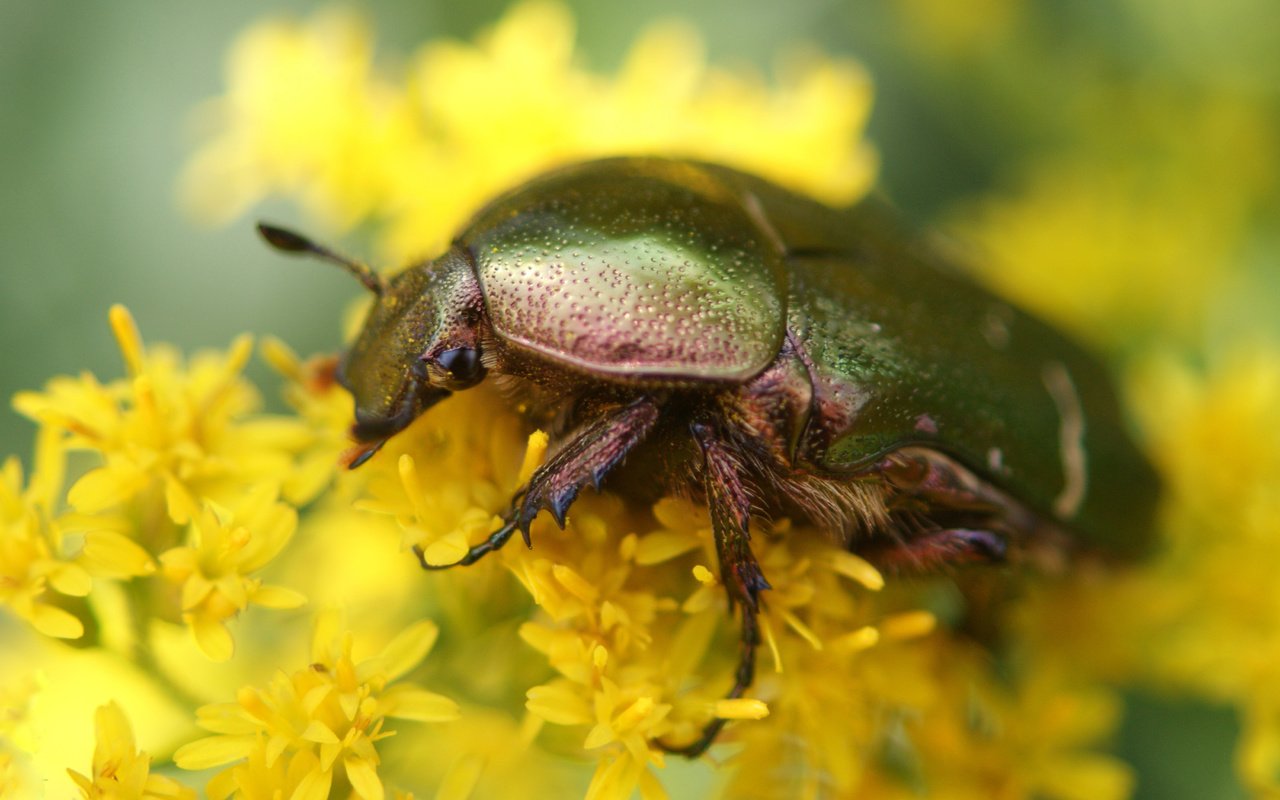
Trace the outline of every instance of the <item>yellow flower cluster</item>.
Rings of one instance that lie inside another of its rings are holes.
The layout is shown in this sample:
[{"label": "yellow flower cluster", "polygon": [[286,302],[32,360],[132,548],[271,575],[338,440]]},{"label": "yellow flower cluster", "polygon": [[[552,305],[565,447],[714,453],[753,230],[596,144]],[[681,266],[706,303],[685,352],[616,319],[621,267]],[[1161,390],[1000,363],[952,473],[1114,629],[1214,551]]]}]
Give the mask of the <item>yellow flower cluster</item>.
[{"label": "yellow flower cluster", "polygon": [[[242,336],[226,354],[200,354],[187,365],[171,348],[146,349],[127,310],[115,306],[109,316],[129,377],[103,384],[90,375],[52,380],[44,392],[19,393],[13,405],[41,425],[39,458],[31,486],[23,492],[19,465],[11,460],[4,469],[4,515],[13,523],[0,545],[0,569],[10,575],[0,599],[46,634],[68,638],[81,638],[94,612],[85,602],[66,609],[46,600],[47,589],[69,598],[89,595],[92,578],[127,580],[147,577],[148,584],[132,588],[134,622],[144,629],[150,619],[182,619],[209,658],[227,660],[234,646],[225,623],[252,604],[289,609],[305,601],[297,592],[264,586],[254,575],[279,553],[294,531],[297,517],[292,507],[275,501],[283,490],[294,504],[308,501],[329,481],[332,466],[302,470],[298,457],[313,446],[313,433],[298,420],[260,414],[258,392],[239,375],[252,351],[252,341]],[[65,461],[72,450],[91,453],[95,460],[62,495]]]},{"label": "yellow flower cluster", "polygon": [[386,254],[399,261],[441,248],[482,202],[553,165],[605,155],[670,154],[715,160],[764,175],[837,204],[848,203],[868,190],[875,176],[875,154],[858,138],[869,111],[870,83],[856,64],[799,54],[781,66],[779,89],[772,89],[753,75],[707,67],[697,34],[678,24],[657,25],[640,34],[615,77],[592,75],[575,63],[573,19],[554,2],[520,3],[475,43],[429,43],[409,60],[404,76],[388,77],[373,68],[370,40],[360,20],[340,12],[323,13],[307,24],[264,22],[245,35],[233,50],[228,69],[228,92],[208,109],[214,133],[194,159],[183,183],[188,201],[201,216],[228,220],[272,192],[295,197],[330,226],[348,227],[366,219],[381,220]]},{"label": "yellow flower cluster", "polygon": [[458,716],[455,702],[405,681],[387,686],[420,664],[434,645],[438,631],[430,621],[420,621],[400,633],[378,655],[357,661],[353,658],[353,636],[340,630],[341,616],[330,611],[317,616],[308,666],[288,674],[279,671],[267,691],[248,686],[239,691],[236,703],[207,706],[199,710],[200,726],[218,735],[182,746],[173,758],[184,769],[198,770],[235,762],[211,780],[206,793],[216,800],[230,796],[291,797],[300,800],[322,800],[341,787],[366,800],[382,800],[386,790],[376,770],[380,760],[375,745],[395,732],[384,728],[387,718],[432,722],[448,721]]}]

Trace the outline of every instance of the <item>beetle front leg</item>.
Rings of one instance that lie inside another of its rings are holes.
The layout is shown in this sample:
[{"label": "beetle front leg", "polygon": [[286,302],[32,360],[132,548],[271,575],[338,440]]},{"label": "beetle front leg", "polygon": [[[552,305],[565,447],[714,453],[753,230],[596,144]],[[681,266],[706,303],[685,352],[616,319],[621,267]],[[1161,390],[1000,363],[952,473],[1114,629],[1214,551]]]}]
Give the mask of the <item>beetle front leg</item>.
[{"label": "beetle front leg", "polygon": [[583,487],[589,484],[598,489],[605,475],[622,461],[629,452],[651,432],[659,416],[660,406],[653,398],[644,396],[629,404],[605,414],[576,431],[551,459],[536,470],[526,486],[515,495],[503,525],[484,541],[471,547],[463,558],[451,564],[427,565],[420,550],[414,549],[425,569],[441,569],[472,564],[485,555],[501,548],[519,530],[527,546],[532,547],[528,528],[541,510],[549,510],[559,526],[563,529],[567,511]]},{"label": "beetle front leg", "polygon": [[[739,660],[734,683],[726,697],[732,699],[741,697],[754,680],[756,650],[760,642],[760,630],[758,620],[760,592],[770,588],[750,547],[749,534],[750,498],[742,479],[737,459],[732,449],[708,423],[696,422],[690,427],[703,456],[705,493],[710,512],[722,581],[728,593],[730,608],[738,606],[742,616]],[[707,750],[727,722],[717,717],[707,725],[698,739],[686,745],[657,744],[665,751],[694,758]]]}]

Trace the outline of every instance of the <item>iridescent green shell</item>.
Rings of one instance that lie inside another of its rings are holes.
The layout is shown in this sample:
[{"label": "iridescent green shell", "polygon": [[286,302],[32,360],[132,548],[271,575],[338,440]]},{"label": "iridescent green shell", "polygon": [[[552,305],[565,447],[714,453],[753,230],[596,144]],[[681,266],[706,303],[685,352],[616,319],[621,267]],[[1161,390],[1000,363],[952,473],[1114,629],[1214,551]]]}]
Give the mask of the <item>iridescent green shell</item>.
[{"label": "iridescent green shell", "polygon": [[758,373],[776,357],[785,331],[786,271],[779,251],[751,221],[735,196],[699,166],[679,162],[644,160],[610,160],[562,170],[530,182],[491,203],[458,238],[476,257],[476,272],[494,332],[509,343],[576,370],[630,381],[741,382]]}]

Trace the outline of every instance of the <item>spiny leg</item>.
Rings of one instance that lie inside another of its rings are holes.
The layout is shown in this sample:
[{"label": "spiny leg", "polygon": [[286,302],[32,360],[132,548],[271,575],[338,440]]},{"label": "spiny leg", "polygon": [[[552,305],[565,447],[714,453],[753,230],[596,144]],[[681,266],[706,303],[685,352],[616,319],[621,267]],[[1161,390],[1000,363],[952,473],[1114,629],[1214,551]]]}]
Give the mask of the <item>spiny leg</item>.
[{"label": "spiny leg", "polygon": [[[749,539],[750,498],[741,478],[737,460],[731,448],[709,424],[698,422],[690,427],[703,455],[705,492],[710,512],[722,579],[728,594],[730,609],[737,605],[742,615],[739,661],[733,686],[726,696],[731,699],[741,697],[754,680],[756,650],[761,640],[758,619],[760,593],[770,587],[751,550]],[[708,724],[697,739],[686,745],[657,744],[665,751],[694,758],[707,750],[727,722],[718,717]]]},{"label": "spiny leg", "polygon": [[451,564],[429,565],[419,549],[415,550],[424,569],[439,569],[469,565],[485,555],[499,549],[519,530],[530,547],[529,526],[542,509],[548,509],[562,529],[567,511],[582,488],[589,483],[598,489],[605,475],[651,432],[659,416],[660,406],[654,399],[645,396],[604,415],[578,429],[551,459],[536,470],[526,486],[514,496],[504,524],[484,541],[471,547],[463,558]]},{"label": "spiny leg", "polygon": [[925,573],[936,572],[943,568],[969,564],[993,564],[1002,563],[1007,560],[1008,538],[994,530],[974,528],[947,528],[927,531],[900,542],[880,543],[862,550],[861,554],[882,570],[894,573]]},{"label": "spiny leg", "polygon": [[968,470],[945,455],[923,448],[906,448],[883,460],[878,466],[879,473],[897,492],[889,504],[891,510],[899,519],[912,521],[902,526],[910,531],[903,538],[892,541],[874,540],[858,550],[879,567],[894,572],[933,572],[949,566],[984,563],[999,563],[1020,558],[1021,537],[1015,534],[1036,529],[1034,517],[1024,508],[977,478]]}]

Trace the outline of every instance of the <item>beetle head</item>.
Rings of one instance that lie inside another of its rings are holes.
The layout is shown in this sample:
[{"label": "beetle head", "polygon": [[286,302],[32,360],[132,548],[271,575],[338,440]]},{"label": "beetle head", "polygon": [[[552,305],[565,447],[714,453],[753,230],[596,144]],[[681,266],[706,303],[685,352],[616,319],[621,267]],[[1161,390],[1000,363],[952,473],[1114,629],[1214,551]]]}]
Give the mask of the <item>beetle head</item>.
[{"label": "beetle head", "polygon": [[271,245],[287,252],[308,253],[342,264],[359,278],[377,297],[354,345],[341,361],[337,380],[352,393],[355,403],[355,422],[350,431],[359,446],[350,455],[349,466],[353,468],[367,461],[390,437],[407,427],[417,416],[454,391],[471,387],[482,380],[486,371],[481,361],[480,332],[484,308],[470,253],[458,245],[435,261],[414,265],[387,282],[367,268],[342,257],[298,235],[272,226],[259,225],[259,230]]},{"label": "beetle head", "polygon": [[480,323],[483,309],[470,255],[458,246],[435,261],[411,267],[393,279],[379,296],[359,336],[339,367],[339,379],[355,398],[355,421],[351,434],[363,446],[350,466],[362,464],[391,436],[408,426],[417,416],[454,391],[469,388],[483,379],[485,371],[480,358]]}]

